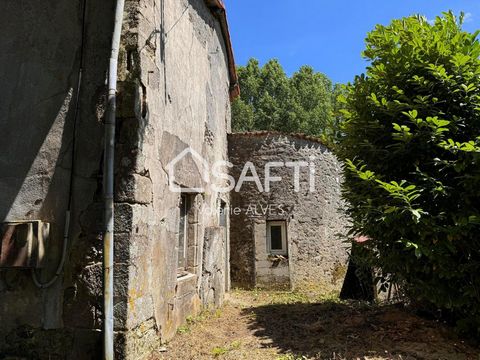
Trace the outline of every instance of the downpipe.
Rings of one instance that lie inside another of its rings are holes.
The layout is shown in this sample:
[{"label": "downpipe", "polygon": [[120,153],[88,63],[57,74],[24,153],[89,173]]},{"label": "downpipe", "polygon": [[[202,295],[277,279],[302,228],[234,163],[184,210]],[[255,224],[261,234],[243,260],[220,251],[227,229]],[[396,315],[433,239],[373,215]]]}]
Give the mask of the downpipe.
[{"label": "downpipe", "polygon": [[117,76],[119,51],[122,28],[125,0],[117,0],[114,21],[114,27],[109,65],[108,78],[108,99],[107,114],[105,122],[104,157],[104,172],[103,176],[104,186],[104,214],[103,265],[104,319],[103,323],[104,329],[104,360],[114,360],[114,330],[113,307],[113,284],[114,242],[114,162],[115,140],[116,104]]}]

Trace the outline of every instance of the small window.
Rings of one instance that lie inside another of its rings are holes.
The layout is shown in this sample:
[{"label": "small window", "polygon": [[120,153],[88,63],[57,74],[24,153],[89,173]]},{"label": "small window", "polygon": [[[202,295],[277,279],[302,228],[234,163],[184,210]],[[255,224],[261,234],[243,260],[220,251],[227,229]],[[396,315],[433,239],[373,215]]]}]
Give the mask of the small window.
[{"label": "small window", "polygon": [[187,268],[187,252],[189,244],[188,239],[188,215],[190,208],[190,200],[188,195],[181,195],[180,209],[179,228],[178,235],[179,233],[178,242],[178,273],[181,274],[185,272]]},{"label": "small window", "polygon": [[271,221],[267,223],[267,249],[270,254],[279,255],[287,255],[288,253],[287,248],[286,225],[284,221]]},{"label": "small window", "polygon": [[223,201],[220,202],[219,215],[219,226],[223,227],[227,227],[227,215],[226,211],[227,211],[226,207],[226,203]]}]

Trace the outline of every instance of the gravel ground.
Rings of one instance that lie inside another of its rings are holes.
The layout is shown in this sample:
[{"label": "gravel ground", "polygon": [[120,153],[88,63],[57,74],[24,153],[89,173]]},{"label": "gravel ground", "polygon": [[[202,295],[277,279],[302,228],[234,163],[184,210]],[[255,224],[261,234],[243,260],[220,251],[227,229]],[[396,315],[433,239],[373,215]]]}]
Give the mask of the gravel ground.
[{"label": "gravel ground", "polygon": [[355,302],[343,302],[333,298],[321,298],[292,292],[233,291],[222,308],[214,312],[205,312],[196,318],[189,319],[186,325],[180,328],[176,337],[151,359],[173,359],[177,360],[198,359],[260,359],[294,360],[303,359],[421,360],[480,360],[480,350],[467,344],[456,336],[451,329],[443,324],[421,318],[408,312],[399,305],[377,306]]}]

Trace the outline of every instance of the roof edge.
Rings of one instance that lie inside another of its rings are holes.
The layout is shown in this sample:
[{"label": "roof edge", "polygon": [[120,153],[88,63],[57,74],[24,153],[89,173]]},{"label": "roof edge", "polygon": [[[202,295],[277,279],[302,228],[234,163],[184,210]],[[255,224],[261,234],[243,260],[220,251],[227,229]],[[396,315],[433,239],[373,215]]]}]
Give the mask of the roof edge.
[{"label": "roof edge", "polygon": [[230,100],[234,99],[240,95],[240,91],[233,50],[228,23],[225,5],[224,6],[223,0],[204,0],[206,5],[217,19],[221,26],[222,34],[226,46],[228,62],[229,73],[230,81],[230,87],[229,91],[230,95]]},{"label": "roof edge", "polygon": [[331,150],[331,146],[327,144],[320,138],[315,136],[307,135],[303,133],[289,133],[277,131],[262,130],[260,131],[241,132],[229,133],[228,136],[230,137],[234,136],[253,137],[279,136],[289,137],[307,141],[317,143],[324,146],[330,150]]}]

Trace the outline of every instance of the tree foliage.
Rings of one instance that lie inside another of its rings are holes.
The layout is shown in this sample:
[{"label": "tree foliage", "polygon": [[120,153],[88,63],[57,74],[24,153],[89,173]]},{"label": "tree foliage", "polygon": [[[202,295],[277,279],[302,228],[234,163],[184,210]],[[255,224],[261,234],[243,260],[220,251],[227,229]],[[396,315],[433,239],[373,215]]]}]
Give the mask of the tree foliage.
[{"label": "tree foliage", "polygon": [[333,86],[332,82],[323,74],[316,72],[309,66],[303,66],[289,78],[277,60],[270,60],[261,68],[257,60],[251,59],[246,66],[238,68],[238,72],[241,94],[239,98],[234,101],[232,108],[232,122],[234,131],[273,130],[288,132],[301,132],[307,134],[334,138],[338,133],[338,126],[341,116],[336,107],[336,97],[341,91],[340,86]]},{"label": "tree foliage", "polygon": [[458,18],[451,13],[446,13],[431,25],[424,17],[415,16],[393,21],[389,26],[377,26],[367,37],[364,55],[370,62],[366,75],[358,76],[344,98],[346,122],[344,129],[344,137],[339,146],[339,154],[345,161],[344,197],[349,201],[348,211],[353,221],[350,235],[363,234],[371,239],[363,248],[370,264],[378,267],[398,281],[404,282],[412,296],[455,314],[459,327],[480,332],[480,55],[480,45],[477,39],[478,33],[471,34],[462,30],[462,15]]}]

